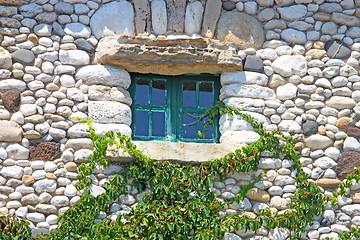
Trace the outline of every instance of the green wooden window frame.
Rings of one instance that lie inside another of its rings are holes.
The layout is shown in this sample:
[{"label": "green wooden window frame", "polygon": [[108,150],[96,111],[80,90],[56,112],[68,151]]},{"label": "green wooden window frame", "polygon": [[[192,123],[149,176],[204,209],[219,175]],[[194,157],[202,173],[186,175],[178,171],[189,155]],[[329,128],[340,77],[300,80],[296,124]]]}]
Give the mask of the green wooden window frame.
[{"label": "green wooden window frame", "polygon": [[214,123],[205,133],[205,138],[202,138],[197,135],[197,130],[204,131],[203,122],[207,119],[197,122],[198,117],[203,115],[207,108],[213,105],[218,101],[220,85],[218,76],[206,74],[191,75],[169,76],[150,74],[131,74],[132,80],[130,91],[133,100],[132,109],[132,136],[133,140],[149,140],[179,142],[195,142],[214,143],[218,142],[219,135],[218,119],[215,119]]}]

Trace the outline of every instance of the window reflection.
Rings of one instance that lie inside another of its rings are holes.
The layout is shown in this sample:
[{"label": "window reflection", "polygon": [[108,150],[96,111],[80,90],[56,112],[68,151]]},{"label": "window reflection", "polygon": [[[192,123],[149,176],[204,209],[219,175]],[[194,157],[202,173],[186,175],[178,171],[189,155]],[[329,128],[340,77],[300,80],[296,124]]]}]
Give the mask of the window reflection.
[{"label": "window reflection", "polygon": [[165,113],[163,112],[153,112],[152,115],[152,136],[165,137]]},{"label": "window reflection", "polygon": [[183,84],[183,106],[186,107],[196,107],[196,83],[194,82],[190,82],[184,81]]},{"label": "window reflection", "polygon": [[155,105],[165,105],[166,95],[165,85],[165,81],[161,80],[153,80],[152,83],[152,103]]},{"label": "window reflection", "polygon": [[213,84],[208,82],[204,82],[200,84],[200,86],[199,91],[200,89],[199,96],[199,106],[203,108],[208,108],[212,106],[213,94]]},{"label": "window reflection", "polygon": [[149,104],[149,80],[143,79],[137,79],[136,82],[136,104]]},{"label": "window reflection", "polygon": [[149,127],[149,119],[148,112],[146,111],[137,111],[135,112],[136,116],[136,136],[147,136],[149,135],[148,131]]}]

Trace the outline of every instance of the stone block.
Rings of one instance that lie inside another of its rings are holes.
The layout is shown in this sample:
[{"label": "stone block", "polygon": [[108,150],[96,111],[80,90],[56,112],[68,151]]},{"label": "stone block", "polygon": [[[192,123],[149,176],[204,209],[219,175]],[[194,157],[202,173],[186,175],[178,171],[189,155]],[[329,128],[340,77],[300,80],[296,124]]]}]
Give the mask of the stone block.
[{"label": "stone block", "polygon": [[129,125],[131,124],[131,116],[132,116],[130,107],[127,105],[122,103],[109,101],[89,101],[88,108],[89,114],[89,118],[95,122],[102,123],[117,123]]},{"label": "stone block", "polygon": [[0,120],[0,127],[1,131],[0,136],[0,142],[19,142],[22,140],[22,136],[23,132],[22,129],[16,122],[12,121]]}]

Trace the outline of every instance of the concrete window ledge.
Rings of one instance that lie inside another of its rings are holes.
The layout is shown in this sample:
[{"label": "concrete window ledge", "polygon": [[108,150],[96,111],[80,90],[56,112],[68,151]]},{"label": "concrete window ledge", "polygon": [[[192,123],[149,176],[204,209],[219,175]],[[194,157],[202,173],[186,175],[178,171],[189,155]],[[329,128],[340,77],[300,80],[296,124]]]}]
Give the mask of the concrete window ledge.
[{"label": "concrete window ledge", "polygon": [[[195,143],[173,142],[145,141],[133,141],[136,145],[138,149],[151,158],[157,160],[165,160],[178,162],[191,163],[198,163],[212,160],[223,157],[225,155],[235,150],[240,148],[245,145],[238,145],[226,143]],[[126,162],[133,160],[133,157],[119,149],[109,147],[106,154],[111,161],[115,161]]]}]

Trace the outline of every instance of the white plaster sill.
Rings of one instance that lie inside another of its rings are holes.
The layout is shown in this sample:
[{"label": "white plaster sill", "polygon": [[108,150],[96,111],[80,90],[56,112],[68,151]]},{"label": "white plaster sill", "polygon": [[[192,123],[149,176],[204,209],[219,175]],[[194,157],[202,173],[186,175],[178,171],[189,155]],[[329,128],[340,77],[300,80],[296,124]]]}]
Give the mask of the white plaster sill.
[{"label": "white plaster sill", "polygon": [[[155,160],[162,160],[179,162],[190,163],[197,163],[214,160],[222,157],[229,153],[234,151],[245,145],[238,145],[227,143],[205,143],[171,142],[147,141],[133,141],[134,144],[136,144],[137,148],[143,152],[147,156]],[[112,148],[109,148],[106,154],[108,159],[112,161],[128,162],[134,159],[133,157],[127,153],[125,153],[121,150]]]}]

